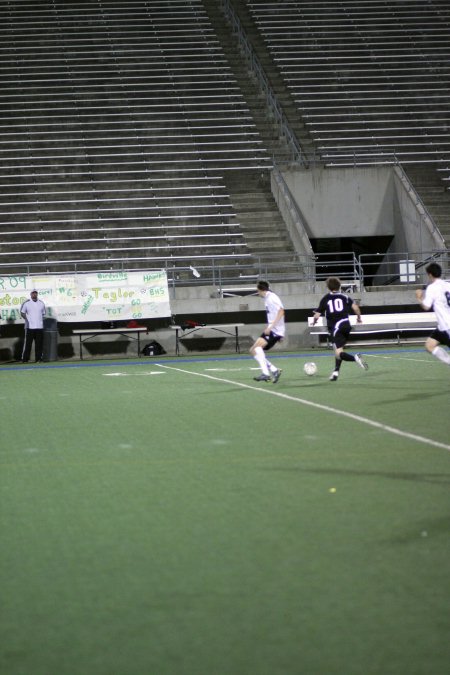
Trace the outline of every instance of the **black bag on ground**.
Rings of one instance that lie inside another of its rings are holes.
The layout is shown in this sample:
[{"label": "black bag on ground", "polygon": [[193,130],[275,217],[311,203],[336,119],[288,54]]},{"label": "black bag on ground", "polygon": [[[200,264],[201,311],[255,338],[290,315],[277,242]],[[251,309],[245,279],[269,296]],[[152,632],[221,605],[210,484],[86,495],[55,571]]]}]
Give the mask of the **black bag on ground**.
[{"label": "black bag on ground", "polygon": [[144,356],[156,356],[166,354],[166,352],[162,346],[162,345],[155,341],[152,341],[143,347],[140,353]]}]

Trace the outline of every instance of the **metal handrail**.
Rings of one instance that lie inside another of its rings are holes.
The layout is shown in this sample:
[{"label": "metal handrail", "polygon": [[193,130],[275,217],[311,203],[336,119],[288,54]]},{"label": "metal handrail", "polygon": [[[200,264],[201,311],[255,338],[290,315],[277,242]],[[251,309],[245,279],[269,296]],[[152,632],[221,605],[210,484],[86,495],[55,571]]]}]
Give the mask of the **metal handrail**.
[{"label": "metal handrail", "polygon": [[231,5],[230,0],[221,0],[221,4],[222,10],[238,39],[239,44],[242,51],[246,57],[251,70],[256,77],[260,87],[265,96],[266,102],[273,115],[280,129],[280,133],[286,140],[292,152],[292,160],[306,167],[305,157],[298,142],[295,134],[292,130],[285,114],[271,86],[263,68],[253,49],[240,20],[233,6]]},{"label": "metal handrail", "polygon": [[391,286],[399,286],[406,288],[413,286],[422,285],[427,282],[426,267],[430,262],[437,262],[441,265],[443,277],[450,278],[450,251],[445,248],[429,251],[411,252],[411,251],[381,254],[360,254],[359,259],[361,266],[364,270],[364,280],[371,283],[367,287],[387,288]]},{"label": "metal handrail", "polygon": [[422,222],[426,225],[436,245],[440,248],[445,248],[445,241],[442,235],[428,210],[399,162],[394,166],[394,170],[402,183],[407,193],[414,203],[416,209],[422,218]]},{"label": "metal handrail", "polygon": [[[342,281],[354,283],[362,293],[371,287],[365,285],[375,277],[378,281],[377,286],[401,285],[406,288],[410,284],[424,283],[426,279],[425,268],[429,262],[436,261],[441,265],[445,279],[450,277],[450,250],[443,248],[425,252],[403,252],[380,254],[362,254],[357,256],[352,252],[334,252],[305,255],[268,252],[260,255],[251,255],[214,257],[202,256],[177,260],[166,259],[156,263],[145,256],[131,259],[104,260],[100,258],[82,261],[69,261],[14,263],[0,263],[0,283],[2,276],[22,277],[20,276],[94,273],[133,272],[154,269],[165,269],[171,288],[191,286],[213,286],[217,288],[232,284],[247,285],[254,284],[259,279],[266,279],[271,282],[304,282],[311,293],[316,291],[316,282],[324,281],[328,276],[338,276]],[[400,264],[414,265],[414,275],[405,282],[401,280]]]}]

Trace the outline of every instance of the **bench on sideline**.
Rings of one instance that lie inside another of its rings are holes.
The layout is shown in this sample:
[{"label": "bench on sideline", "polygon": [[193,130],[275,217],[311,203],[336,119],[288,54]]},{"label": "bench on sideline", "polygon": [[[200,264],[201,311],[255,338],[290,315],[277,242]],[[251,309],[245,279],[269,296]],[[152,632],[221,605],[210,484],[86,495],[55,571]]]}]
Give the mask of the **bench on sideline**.
[{"label": "bench on sideline", "polygon": [[[434,312],[423,312],[407,312],[387,314],[362,314],[362,323],[358,324],[356,321],[356,315],[350,316],[350,321],[353,327],[352,336],[372,336],[380,335],[385,338],[387,342],[395,342],[399,345],[404,334],[418,332],[431,333],[436,326],[436,318]],[[329,345],[328,332],[325,320],[322,315],[313,327],[313,317],[308,317],[308,326],[310,329],[310,335],[326,336],[327,345]],[[387,338],[390,333],[391,337]]]},{"label": "bench on sideline", "polygon": [[[200,330],[212,330],[228,336],[234,337],[236,353],[240,353],[239,334],[239,328],[244,326],[246,324],[240,323],[234,323],[232,324],[223,324],[197,325],[193,326],[187,325],[172,325],[169,327],[175,331],[175,352],[178,357],[180,353],[180,340]],[[180,338],[180,332],[182,332],[182,336]]]},{"label": "bench on sideline", "polygon": [[144,327],[137,327],[133,328],[123,327],[124,328],[102,329],[77,329],[73,330],[73,335],[79,336],[79,348],[80,360],[83,360],[82,346],[84,342],[92,338],[102,335],[119,335],[127,337],[131,340],[137,341],[137,356],[140,357],[140,337],[141,333],[148,332],[148,328]]},{"label": "bench on sideline", "polygon": [[242,297],[254,295],[254,296],[258,295],[257,291],[255,286],[247,286],[243,287],[221,287],[217,289],[218,294],[220,298],[235,297]]}]

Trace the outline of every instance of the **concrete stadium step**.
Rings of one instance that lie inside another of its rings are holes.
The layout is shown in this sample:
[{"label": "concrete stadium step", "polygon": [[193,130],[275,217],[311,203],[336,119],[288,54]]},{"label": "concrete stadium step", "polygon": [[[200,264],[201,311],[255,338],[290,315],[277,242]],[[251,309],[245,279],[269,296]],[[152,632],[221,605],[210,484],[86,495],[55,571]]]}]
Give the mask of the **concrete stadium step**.
[{"label": "concrete stadium step", "polygon": [[263,176],[258,172],[235,171],[226,173],[225,179],[231,202],[236,213],[236,217],[239,222],[250,252],[257,255],[266,254],[270,258],[271,253],[284,254],[288,257],[295,254],[295,250],[287,232],[287,230],[271,191],[269,176]]}]

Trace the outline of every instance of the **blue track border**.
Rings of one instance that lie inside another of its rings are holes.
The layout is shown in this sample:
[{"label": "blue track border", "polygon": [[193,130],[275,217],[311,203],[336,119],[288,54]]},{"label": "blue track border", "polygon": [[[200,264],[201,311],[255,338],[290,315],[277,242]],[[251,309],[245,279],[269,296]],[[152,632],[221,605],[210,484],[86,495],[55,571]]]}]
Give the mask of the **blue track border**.
[{"label": "blue track border", "polygon": [[[110,368],[115,367],[159,365],[159,363],[170,364],[188,364],[230,361],[253,361],[253,357],[249,355],[225,355],[223,356],[195,357],[163,357],[159,359],[155,357],[143,357],[139,360],[125,359],[113,361],[109,360],[90,362],[81,361],[76,363],[70,362],[55,362],[24,365],[20,363],[0,366],[0,372],[24,372],[32,370],[48,370],[77,368]],[[273,354],[276,359],[306,358],[311,359],[317,359],[334,357],[331,350],[323,353],[313,352],[300,352],[284,354]],[[366,350],[360,352],[367,355],[396,355],[400,353],[425,353],[425,348],[396,348],[398,349]]]}]

